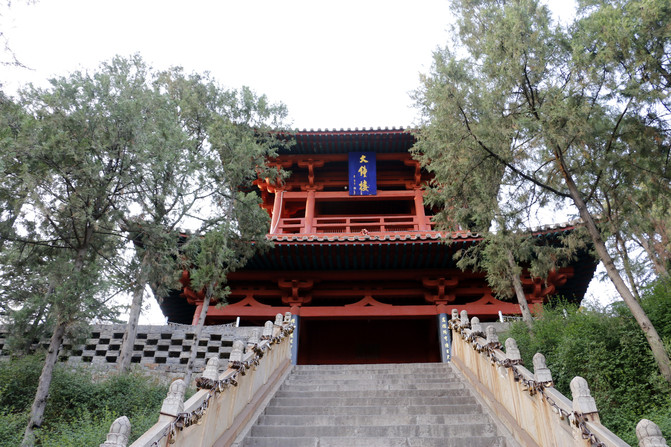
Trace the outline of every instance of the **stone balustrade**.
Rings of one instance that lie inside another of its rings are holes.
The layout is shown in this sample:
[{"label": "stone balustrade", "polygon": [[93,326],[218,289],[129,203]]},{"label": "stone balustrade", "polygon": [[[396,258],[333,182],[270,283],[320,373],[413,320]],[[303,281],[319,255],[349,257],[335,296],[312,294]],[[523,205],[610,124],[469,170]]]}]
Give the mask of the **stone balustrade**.
[{"label": "stone balustrade", "polygon": [[[504,353],[493,326],[487,327],[484,339],[479,322],[476,318],[469,321],[466,310],[459,314],[453,309],[449,327],[453,330],[452,360],[483,400],[522,446],[566,447],[573,446],[628,447],[626,443],[601,424],[594,400],[591,396],[587,382],[581,377],[574,378],[571,383],[572,401],[554,388],[551,372],[545,362],[545,357],[539,352],[533,358],[534,373],[523,367],[519,350],[514,339],[507,339]],[[667,445],[658,427],[652,421],[642,420],[636,429],[640,447],[659,447]]]},{"label": "stone balustrade", "polygon": [[[260,329],[255,329],[245,341],[235,340],[228,361],[228,368],[219,375],[219,357],[215,355],[210,357],[203,373],[196,381],[199,390],[184,403],[184,395],[187,385],[180,378],[173,382],[163,403],[157,423],[133,443],[130,447],[193,447],[219,445],[229,445],[246,425],[262,401],[290,369],[290,334],[294,331],[290,313],[283,315],[278,314],[275,323],[267,322],[262,334]],[[130,426],[127,418],[123,417],[116,420],[112,425],[106,441],[100,447],[126,447]]]},{"label": "stone balustrade", "polygon": [[[523,367],[519,350],[514,339],[507,339],[504,352],[494,328],[488,325],[484,334],[478,320],[469,320],[467,314],[456,315],[454,311],[450,326],[453,332],[452,360],[482,399],[521,446],[592,447],[624,447],[628,445],[600,423],[599,414],[586,381],[578,376],[571,381],[572,400],[566,397],[554,388],[552,375],[542,354],[538,353],[533,358],[534,372]],[[161,410],[158,422],[129,447],[166,447],[230,445],[258,409],[261,403],[290,370],[290,335],[293,330],[290,314],[278,315],[275,322],[267,322],[262,330],[256,328],[246,342],[236,341],[228,361],[228,369],[219,375],[219,356],[211,356],[201,378],[197,379],[199,391],[184,403],[185,384],[181,379],[173,382]],[[663,447],[668,445],[656,423],[644,419],[635,427],[640,447]],[[106,442],[99,447],[126,447],[131,425],[126,417],[121,417],[112,424]]]}]

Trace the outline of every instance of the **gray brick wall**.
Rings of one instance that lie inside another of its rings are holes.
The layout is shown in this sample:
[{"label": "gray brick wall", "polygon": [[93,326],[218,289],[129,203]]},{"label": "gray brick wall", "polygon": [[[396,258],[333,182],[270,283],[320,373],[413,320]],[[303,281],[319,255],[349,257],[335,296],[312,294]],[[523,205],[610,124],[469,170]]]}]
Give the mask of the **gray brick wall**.
[{"label": "gray brick wall", "polygon": [[[195,339],[195,327],[188,325],[169,324],[164,326],[139,326],[131,360],[134,369],[157,372],[161,379],[167,380],[183,376]],[[59,362],[74,366],[90,367],[102,372],[114,369],[120,352],[125,325],[93,325],[84,341],[66,339],[59,353]],[[195,368],[196,373],[202,372],[208,359],[217,354],[221,360],[227,359],[232,348],[233,340],[240,339],[246,341],[255,327],[243,327],[237,328],[230,325],[204,326],[197,348]],[[9,360],[9,353],[5,346],[8,331],[0,326],[0,360]],[[43,340],[34,345],[34,349],[48,348],[48,340]],[[226,365],[222,361],[222,370]]]}]

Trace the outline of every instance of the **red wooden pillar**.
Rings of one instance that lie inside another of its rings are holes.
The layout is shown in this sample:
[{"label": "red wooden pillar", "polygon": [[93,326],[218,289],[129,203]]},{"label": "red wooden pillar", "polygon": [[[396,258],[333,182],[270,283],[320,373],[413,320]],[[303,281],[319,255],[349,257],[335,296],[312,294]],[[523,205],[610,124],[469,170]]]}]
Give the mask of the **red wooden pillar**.
[{"label": "red wooden pillar", "polygon": [[304,233],[308,234],[313,232],[313,223],[315,211],[315,190],[310,188],[307,192],[306,204],[305,215],[305,220]]},{"label": "red wooden pillar", "polygon": [[430,231],[431,229],[426,220],[426,218],[423,201],[423,194],[421,188],[415,188],[414,193],[415,213],[418,224],[418,231]]},{"label": "red wooden pillar", "polygon": [[278,188],[275,188],[275,194],[272,214],[270,230],[270,233],[273,234],[278,232],[277,229],[282,211],[283,205],[283,193],[284,191]]}]

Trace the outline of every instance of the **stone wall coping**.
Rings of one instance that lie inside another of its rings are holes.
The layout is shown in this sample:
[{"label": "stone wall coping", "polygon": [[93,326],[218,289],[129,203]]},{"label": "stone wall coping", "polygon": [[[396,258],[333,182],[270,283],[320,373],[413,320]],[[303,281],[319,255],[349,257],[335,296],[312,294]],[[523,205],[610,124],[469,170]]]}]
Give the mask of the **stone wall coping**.
[{"label": "stone wall coping", "polygon": [[599,423],[595,423],[587,421],[586,424],[590,431],[596,435],[602,442],[608,446],[619,447],[630,447],[629,445],[613,433],[606,427]]}]

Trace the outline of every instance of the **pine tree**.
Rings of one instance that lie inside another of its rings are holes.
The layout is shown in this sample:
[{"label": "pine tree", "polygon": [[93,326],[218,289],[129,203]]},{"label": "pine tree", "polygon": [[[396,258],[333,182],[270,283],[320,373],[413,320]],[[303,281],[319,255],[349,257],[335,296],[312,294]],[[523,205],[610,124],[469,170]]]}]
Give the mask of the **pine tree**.
[{"label": "pine tree", "polygon": [[[574,209],[608,275],[645,334],[663,376],[671,382],[671,362],[657,333],[617,270],[605,237],[622,228],[602,222],[615,212],[623,212],[623,217],[645,229],[646,213],[628,205],[646,189],[669,198],[669,127],[670,9],[665,1],[582,1],[577,20],[566,29],[552,24],[549,10],[534,0],[493,1],[483,0],[455,0],[453,9],[457,15],[456,44],[435,52],[433,71],[422,79],[422,86],[415,96],[424,117],[418,149],[422,154],[422,161],[436,176],[435,195],[445,206],[445,216],[462,223],[460,213],[476,211],[476,216],[486,216],[477,209],[486,206],[470,201],[464,207],[455,187],[466,181],[476,190],[489,190],[492,184],[485,179],[488,165],[495,173],[503,169],[497,199],[508,231],[522,230],[519,217],[543,210]],[[607,25],[608,19],[619,14],[628,26]]]},{"label": "pine tree", "polygon": [[[157,109],[162,111],[160,117],[167,118],[157,140],[147,145],[142,168],[144,175],[133,188],[133,196],[138,213],[124,216],[122,225],[135,243],[136,254],[128,269],[128,276],[133,279],[133,297],[127,329],[124,336],[118,364],[121,370],[128,369],[144,294],[150,283],[155,294],[160,297],[170,288],[175,286],[175,269],[192,267],[178,262],[182,255],[178,250],[179,231],[188,228],[191,237],[187,244],[201,244],[210,239],[209,232],[222,233],[224,238],[240,237],[238,225],[229,226],[232,209],[236,208],[237,220],[246,220],[245,232],[267,233],[266,217],[258,205],[251,183],[261,174],[269,177],[281,175],[281,171],[269,171],[265,166],[266,159],[273,155],[281,143],[272,137],[271,131],[279,130],[286,115],[286,108],[280,104],[271,104],[265,96],[258,96],[247,88],[236,90],[224,89],[206,75],[185,75],[180,68],[157,73],[152,86],[160,94]],[[236,256],[252,247],[264,247],[265,237],[258,237],[254,245],[236,247]],[[222,282],[233,264],[226,251],[227,267],[222,273]],[[256,217],[250,219],[240,215],[246,213]],[[248,191],[241,196],[241,189]],[[249,205],[240,206],[241,201]]]}]

